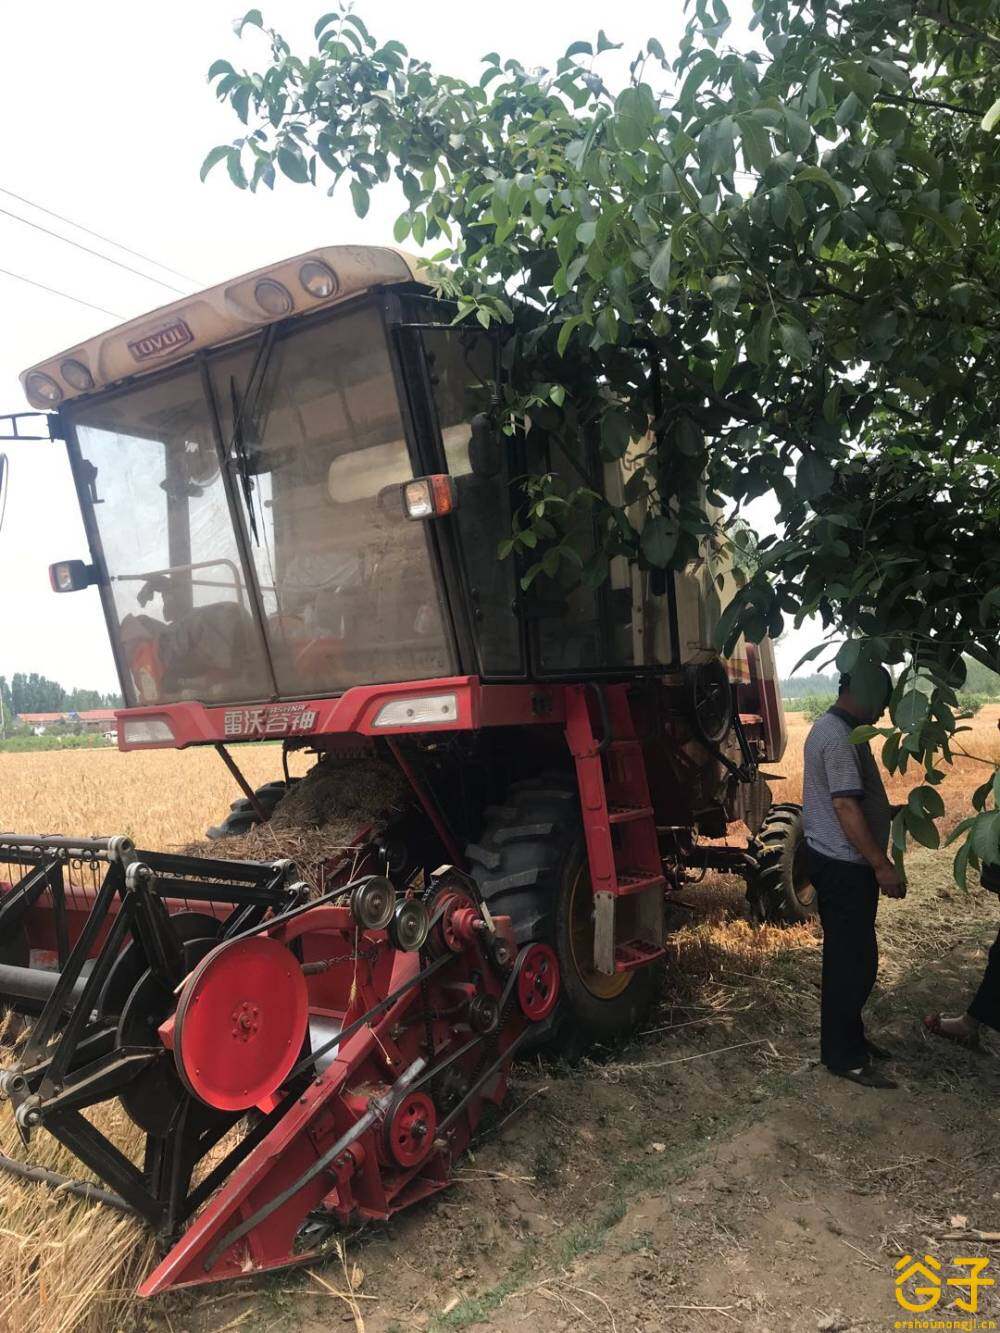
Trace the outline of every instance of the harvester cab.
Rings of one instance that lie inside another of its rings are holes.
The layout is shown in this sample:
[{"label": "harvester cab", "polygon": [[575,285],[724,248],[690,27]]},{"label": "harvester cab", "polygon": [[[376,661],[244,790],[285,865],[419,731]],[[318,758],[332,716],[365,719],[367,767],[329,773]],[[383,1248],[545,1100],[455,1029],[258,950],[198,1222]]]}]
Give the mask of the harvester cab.
[{"label": "harvester cab", "polygon": [[[145,1217],[166,1253],[142,1287],[146,1293],[274,1268],[315,1255],[337,1224],[388,1215],[443,1186],[483,1112],[503,1099],[511,1060],[523,1049],[618,1038],[632,1031],[658,993],[668,895],[708,867],[743,876],[758,919],[802,919],[813,911],[796,806],[773,805],[760,766],[780,760],[786,739],[771,644],[743,645],[725,662],[710,645],[735,573],[725,552],[710,550],[683,572],[661,576],[613,559],[607,581],[589,589],[555,560],[524,590],[516,558],[498,559],[528,474],[622,498],[639,444],[619,461],[565,456],[542,429],[506,439],[494,422],[500,354],[494,335],[453,323],[453,308],[435,297],[417,262],[390,248],[326,247],[235,280],[99,336],[24,373],[25,394],[68,450],[90,552],[51,566],[56,593],[97,585],[126,702],[117,719],[121,750],[215,745],[244,792],[197,855],[138,849],[130,839],[0,834],[0,1000],[26,1017],[27,1032],[0,1077],[25,1140],[42,1129],[58,1137],[102,1183],[61,1182]],[[271,740],[315,756],[309,773],[250,789],[229,746]],[[114,1101],[140,1136],[123,1147],[93,1113]],[[575,536],[582,554],[596,538],[585,515]],[[0,1167],[30,1175],[32,1166],[5,1158]]]}]

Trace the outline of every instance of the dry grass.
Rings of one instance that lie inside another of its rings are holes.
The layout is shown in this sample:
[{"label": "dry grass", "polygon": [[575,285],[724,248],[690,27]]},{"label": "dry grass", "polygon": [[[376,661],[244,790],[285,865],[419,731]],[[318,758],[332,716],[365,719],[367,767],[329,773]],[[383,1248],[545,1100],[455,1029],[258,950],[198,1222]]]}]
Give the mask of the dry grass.
[{"label": "dry grass", "polygon": [[[0,826],[23,832],[128,833],[150,848],[177,848],[200,839],[207,825],[217,821],[239,794],[219,758],[210,749],[184,752],[163,751],[124,755],[112,750],[0,754]],[[135,1325],[128,1305],[137,1274],[148,1267],[152,1245],[140,1226],[106,1209],[56,1195],[46,1186],[34,1186],[0,1175],[0,1333],[96,1333]],[[811,1022],[819,967],[819,939],[814,928],[754,928],[743,918],[741,889],[732,882],[710,880],[683,893],[674,915],[664,1023],[721,1024],[738,1033],[774,1032],[780,1024]],[[982,894],[962,894],[948,883],[947,858],[919,852],[911,867],[913,890],[906,911],[894,911],[884,933],[883,984],[891,986],[941,950],[970,920],[996,912]],[[951,820],[957,820],[987,770],[970,759],[961,759],[942,787]],[[773,784],[777,799],[798,799],[801,793],[802,746],[808,726],[801,715],[790,714],[786,782]],[[1000,706],[984,709],[961,740],[967,750],[988,759],[1000,758],[997,728]],[[280,776],[280,752],[273,746],[238,747],[238,760],[254,786]],[[42,1132],[30,1147],[31,1161],[83,1178],[88,1174]],[[119,1110],[101,1108],[100,1123],[124,1147],[136,1134]],[[0,1114],[0,1152],[24,1158],[10,1114]],[[890,784],[893,799],[902,800],[914,781],[914,774]],[[310,766],[305,756],[294,756],[296,774]]]}]

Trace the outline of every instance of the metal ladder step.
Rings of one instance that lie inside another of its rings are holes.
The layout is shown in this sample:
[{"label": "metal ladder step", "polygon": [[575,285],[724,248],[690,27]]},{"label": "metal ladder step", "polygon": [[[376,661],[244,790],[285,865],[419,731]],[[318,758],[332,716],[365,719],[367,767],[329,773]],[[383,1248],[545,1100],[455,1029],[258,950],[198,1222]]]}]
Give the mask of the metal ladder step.
[{"label": "metal ladder step", "polygon": [[629,870],[618,870],[617,874],[618,888],[618,897],[630,896],[657,887],[665,887],[666,881],[662,874],[651,874],[645,871]]},{"label": "metal ladder step", "polygon": [[617,945],[615,949],[615,969],[616,973],[628,972],[639,967],[645,966],[666,955],[666,949],[648,943],[642,940],[638,939]]},{"label": "metal ladder step", "polygon": [[651,806],[638,806],[616,805],[608,803],[608,816],[610,825],[618,825],[652,817],[653,811]]}]

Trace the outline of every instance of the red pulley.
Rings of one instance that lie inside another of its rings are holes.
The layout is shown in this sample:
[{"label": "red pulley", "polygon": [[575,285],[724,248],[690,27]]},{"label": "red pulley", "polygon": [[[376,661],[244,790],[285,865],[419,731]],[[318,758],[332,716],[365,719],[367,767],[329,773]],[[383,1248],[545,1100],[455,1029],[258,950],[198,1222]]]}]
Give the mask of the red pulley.
[{"label": "red pulley", "polygon": [[268,937],[256,936],[221,944],[210,952],[188,976],[182,988],[174,1022],[173,1039],[174,1058],[179,1075],[190,1092],[205,1103],[222,1111],[247,1110],[272,1094],[283,1082],[300,1054],[308,1022],[308,999],[306,982],[297,959],[282,943]]},{"label": "red pulley", "polygon": [[551,947],[542,943],[535,943],[528,946],[520,965],[517,981],[517,998],[522,1012],[531,1022],[540,1022],[550,1015],[558,1001],[560,982],[560,970],[557,956]]},{"label": "red pulley", "polygon": [[437,1115],[433,1100],[425,1093],[416,1091],[402,1097],[388,1119],[385,1134],[387,1148],[398,1165],[405,1168],[415,1167],[428,1156],[433,1146],[437,1123]]}]

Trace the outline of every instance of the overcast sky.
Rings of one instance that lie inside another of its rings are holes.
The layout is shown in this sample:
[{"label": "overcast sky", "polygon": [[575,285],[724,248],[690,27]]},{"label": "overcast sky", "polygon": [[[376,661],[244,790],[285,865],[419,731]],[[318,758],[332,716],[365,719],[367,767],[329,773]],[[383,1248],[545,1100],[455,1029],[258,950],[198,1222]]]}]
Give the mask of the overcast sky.
[{"label": "overcast sky", "polygon": [[[231,26],[240,5],[228,0],[175,0],[165,8],[124,0],[82,6],[77,0],[47,0],[42,4],[3,5],[0,20],[0,122],[5,128],[0,187],[147,255],[189,277],[188,282],[102,243],[0,192],[0,269],[32,279],[112,313],[102,313],[0,273],[0,411],[28,410],[16,376],[23,368],[109,327],[177,298],[177,293],[37,231],[46,227],[190,293],[320,244],[389,242],[400,203],[392,185],[375,192],[367,219],[356,219],[348,197],[287,183],[255,196],[235,190],[221,167],[203,186],[197,172],[208,148],[233,136],[237,122],[231,111],[215,102],[204,77],[217,57],[259,67],[267,61],[261,34],[238,41]],[[60,558],[88,558],[62,445],[1,443],[11,461],[9,501],[0,540],[0,674],[35,670],[71,686],[118,689],[96,590],[58,597],[48,591],[47,565]],[[602,0],[542,4],[535,0],[507,0],[501,7],[476,7],[453,0],[369,0],[356,8],[376,37],[402,40],[411,51],[460,76],[477,76],[479,57],[493,48],[530,66],[552,64],[573,39],[592,39],[601,25],[632,54],[653,34],[673,53],[684,26],[681,0],[658,6],[632,0],[610,7]],[[325,7],[322,0],[278,0],[263,12],[298,48],[311,48],[313,23]],[[806,631],[778,645],[781,665],[786,672],[816,635]]]}]

